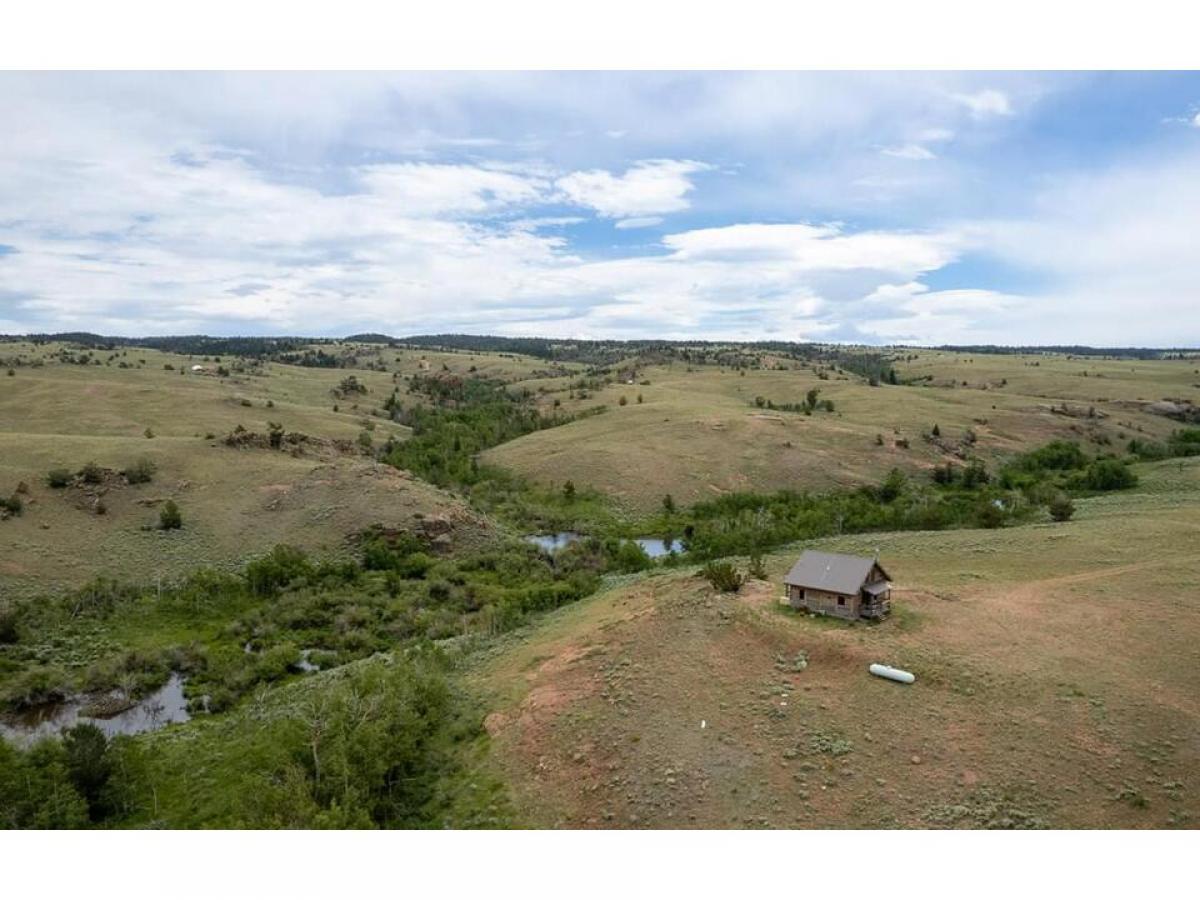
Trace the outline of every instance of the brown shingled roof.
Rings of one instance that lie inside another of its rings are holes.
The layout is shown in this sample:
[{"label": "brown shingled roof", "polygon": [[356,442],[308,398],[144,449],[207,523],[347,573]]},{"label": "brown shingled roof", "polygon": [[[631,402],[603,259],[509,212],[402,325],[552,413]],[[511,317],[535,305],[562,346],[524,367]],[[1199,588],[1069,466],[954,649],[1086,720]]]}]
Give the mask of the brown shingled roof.
[{"label": "brown shingled roof", "polygon": [[785,584],[849,595],[857,593],[862,587],[876,562],[874,558],[806,550],[784,579]]}]

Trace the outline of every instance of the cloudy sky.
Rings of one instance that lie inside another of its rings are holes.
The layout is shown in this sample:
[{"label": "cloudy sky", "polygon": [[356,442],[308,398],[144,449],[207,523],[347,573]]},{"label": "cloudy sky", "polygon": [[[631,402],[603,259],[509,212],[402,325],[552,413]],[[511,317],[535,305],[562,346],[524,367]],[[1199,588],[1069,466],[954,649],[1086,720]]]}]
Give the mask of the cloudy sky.
[{"label": "cloudy sky", "polygon": [[0,333],[79,330],[125,335],[178,333],[343,335],[368,330],[400,335],[445,331],[581,337],[685,337],[911,343],[1070,343],[1200,346],[1200,74],[957,73],[175,74],[1,74],[0,82]]}]

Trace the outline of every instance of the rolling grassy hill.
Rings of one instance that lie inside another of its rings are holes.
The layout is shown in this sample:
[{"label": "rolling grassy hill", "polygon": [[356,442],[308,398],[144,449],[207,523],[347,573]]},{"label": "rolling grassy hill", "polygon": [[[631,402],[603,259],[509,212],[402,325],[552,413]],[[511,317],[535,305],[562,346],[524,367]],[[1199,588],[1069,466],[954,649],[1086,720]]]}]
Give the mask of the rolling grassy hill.
[{"label": "rolling grassy hill", "polygon": [[[269,363],[217,377],[217,365],[235,367],[242,360],[210,360],[140,348],[120,349],[110,365],[83,365],[61,361],[62,345],[0,344],[0,357],[25,359],[11,378],[0,373],[0,493],[7,497],[24,483],[24,514],[0,523],[0,589],[17,596],[76,586],[99,574],[137,582],[175,577],[201,566],[233,567],[281,542],[332,557],[347,552],[346,537],[372,524],[410,526],[415,516],[444,515],[461,524],[464,540],[484,537],[490,528],[458,498],[358,452],[358,439],[365,433],[374,445],[406,437],[408,429],[380,415],[379,407],[397,384],[388,371],[311,368]],[[116,473],[144,458],[157,467],[152,483],[126,486],[116,477],[92,490],[49,488],[46,474],[57,467],[75,472],[91,461]],[[465,375],[471,365],[515,376],[529,372],[534,364],[497,357],[473,360],[467,355],[388,351],[393,370],[423,371],[425,365],[452,363]],[[272,422],[315,439],[292,452],[226,445],[224,438],[239,427],[266,436]],[[166,499],[173,499],[183,512],[184,528],[170,532],[155,530],[159,510]],[[366,387],[366,393],[336,394],[349,373]],[[192,365],[206,365],[208,374],[192,374]],[[92,351],[102,361],[110,354]]]},{"label": "rolling grassy hill", "polygon": [[[1200,814],[1200,708],[1197,704],[1200,459],[1140,463],[1137,488],[1081,498],[1073,521],[1006,528],[870,534],[811,542],[824,549],[880,553],[897,584],[894,617],[875,627],[802,617],[778,606],[780,579],[802,548],[796,544],[765,558],[769,579],[717,595],[689,564],[627,575],[598,549],[547,561],[515,538],[513,508],[549,502],[527,485],[480,467],[475,481],[444,490],[377,460],[376,449],[413,436],[383,408],[393,393],[403,409],[441,403],[430,458],[459,451],[464,428],[500,425],[534,405],[548,415],[590,414],[490,448],[481,459],[555,487],[551,498],[586,527],[654,511],[669,492],[680,506],[729,491],[857,486],[880,481],[893,466],[917,473],[962,453],[995,462],[1062,436],[1095,451],[1121,451],[1132,436],[1160,440],[1179,425],[1146,407],[1161,398],[1196,398],[1196,361],[895,351],[901,385],[877,385],[836,365],[763,352],[748,368],[634,357],[597,366],[499,352],[434,350],[348,342],[317,345],[328,368],[117,347],[110,350],[10,342],[0,345],[0,498],[21,487],[22,513],[0,523],[0,608],[58,609],[6,601],[78,585],[99,574],[151,586],[123,606],[75,620],[53,635],[16,616],[0,664],[22,691],[43,678],[124,691],[184,659],[195,719],[131,739],[121,752],[144,767],[136,803],[119,823],[186,825],[329,821],[334,807],[290,810],[288,798],[264,821],[244,809],[241,784],[287,784],[306,796],[309,779],[260,723],[302,746],[332,697],[357,716],[357,679],[399,679],[378,696],[406,689],[405,660],[424,639],[436,640],[451,704],[435,716],[423,761],[439,824],[609,827],[1190,826]],[[303,580],[266,598],[231,587],[233,600],[161,610],[152,585],[206,566],[230,569],[282,542],[327,558],[351,555],[350,536],[375,523],[412,530],[432,515],[448,519],[455,539],[406,575],[408,551],[335,585]],[[478,418],[451,422],[468,393],[437,390],[472,376],[503,384],[508,392]],[[919,680],[910,689],[869,678],[865,667],[875,660],[913,669]],[[80,470],[90,462],[101,468],[97,484],[48,485],[50,469]],[[325,654],[330,670],[313,675],[295,663],[302,647]],[[153,527],[168,498],[182,509],[183,529]],[[130,483],[118,473],[146,459],[155,471],[149,483]],[[815,388],[834,410],[788,411]],[[204,684],[228,687],[224,706],[205,707]],[[364,759],[383,760],[397,736],[389,731]],[[568,499],[564,481],[603,492]],[[529,604],[498,612],[510,592]],[[138,613],[156,610],[157,632]]]},{"label": "rolling grassy hill", "polygon": [[[632,513],[649,513],[670,492],[677,502],[692,503],[731,491],[828,488],[878,482],[893,466],[915,473],[951,458],[971,431],[976,439],[969,450],[990,462],[1059,437],[1119,447],[1133,436],[1161,437],[1178,425],[1143,408],[1165,397],[1197,397],[1195,360],[1121,360],[1071,359],[1061,355],[974,355],[922,350],[897,353],[901,378],[922,381],[920,386],[870,386],[859,376],[822,369],[825,381],[809,366],[786,370],[691,367],[681,364],[637,368],[633,383],[612,383],[572,399],[569,379],[523,385],[548,388],[541,401],[571,411],[603,403],[609,411],[559,428],[534,433],[488,451],[484,459],[544,483],[588,485],[609,494]],[[805,414],[758,407],[756,397],[777,404],[800,403],[811,388],[834,403],[834,411]],[[936,424],[941,434],[937,444],[924,439]]]}]

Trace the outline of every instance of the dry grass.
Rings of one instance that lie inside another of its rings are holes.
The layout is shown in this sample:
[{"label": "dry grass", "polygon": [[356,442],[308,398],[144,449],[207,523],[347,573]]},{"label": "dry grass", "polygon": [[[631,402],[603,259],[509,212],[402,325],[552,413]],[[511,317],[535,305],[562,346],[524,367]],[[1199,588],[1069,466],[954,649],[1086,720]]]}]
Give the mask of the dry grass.
[{"label": "dry grass", "polygon": [[[70,365],[51,361],[40,367],[20,367],[14,377],[0,376],[0,489],[5,497],[23,481],[27,486],[24,515],[0,523],[0,592],[29,594],[76,585],[100,573],[135,580],[173,577],[203,565],[234,566],[282,541],[331,556],[347,552],[346,535],[372,524],[409,525],[414,515],[447,514],[464,523],[464,537],[479,536],[488,529],[457,498],[366,457],[317,450],[296,456],[276,451],[225,447],[220,438],[238,426],[265,434],[268,421],[320,438],[354,441],[368,422],[375,442],[406,435],[407,429],[370,414],[391,393],[392,374],[355,370],[370,393],[342,400],[329,393],[348,372],[267,364],[262,375],[223,378],[177,373],[199,359],[132,348],[124,359],[145,368]],[[99,516],[90,500],[71,490],[53,490],[45,485],[46,472],[59,467],[74,471],[90,461],[119,471],[144,457],[158,468],[151,484],[111,487],[102,498],[106,513]],[[184,529],[169,534],[153,530],[161,502],[174,498],[184,514]],[[55,349],[5,344],[4,356],[43,354]],[[411,351],[386,351],[415,368],[422,354]],[[465,372],[473,363],[465,354],[456,364]],[[512,360],[497,359],[494,365],[512,370]]]},{"label": "dry grass", "polygon": [[[571,480],[606,491],[634,513],[652,511],[666,493],[687,504],[729,491],[826,488],[876,482],[894,465],[915,473],[952,457],[921,437],[937,423],[943,440],[951,446],[973,430],[979,439],[973,451],[990,461],[1060,437],[1080,440],[1107,439],[1118,447],[1134,436],[1162,437],[1177,424],[1141,410],[1141,402],[1172,396],[1196,397],[1195,360],[1149,362],[1069,360],[1065,357],[966,356],[920,350],[918,360],[899,364],[903,377],[935,375],[934,387],[869,386],[857,377],[844,376],[822,381],[810,370],[736,372],[709,367],[691,370],[681,364],[644,370],[649,385],[611,385],[583,400],[569,398],[564,381],[552,383],[542,402],[548,405],[557,397],[567,411],[606,403],[608,412],[562,427],[535,433],[490,450],[485,458],[552,485]],[[835,403],[835,412],[806,415],[756,408],[757,395],[779,403],[797,403],[814,387]],[[1092,405],[1104,418],[1073,418],[1050,411],[1064,401],[1082,415]],[[899,438],[908,439],[909,449],[896,446]]]}]

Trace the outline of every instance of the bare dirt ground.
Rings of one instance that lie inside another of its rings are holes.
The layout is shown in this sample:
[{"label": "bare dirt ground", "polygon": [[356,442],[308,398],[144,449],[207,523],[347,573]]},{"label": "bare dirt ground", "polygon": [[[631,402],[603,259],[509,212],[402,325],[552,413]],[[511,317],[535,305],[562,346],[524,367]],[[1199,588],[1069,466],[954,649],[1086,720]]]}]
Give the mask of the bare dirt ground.
[{"label": "bare dirt ground", "polygon": [[[548,827],[1195,827],[1200,818],[1200,715],[1197,637],[1200,633],[1200,553],[1170,547],[1167,519],[1095,516],[1052,539],[1049,529],[1011,529],[989,555],[984,532],[899,537],[889,557],[897,571],[896,612],[884,625],[848,625],[794,613],[779,605],[779,582],[749,582],[738,595],[719,595],[688,570],[652,575],[560,612],[489,661],[474,678],[491,703],[492,760],[510,784],[524,824]],[[877,661],[910,668],[919,678],[908,688],[868,676],[867,666]],[[794,553],[771,559],[772,574],[782,574]],[[1026,557],[1015,573],[1002,541]],[[993,559],[971,560],[971,572],[955,571],[972,552]],[[1079,537],[1084,553],[1059,548]]]}]

